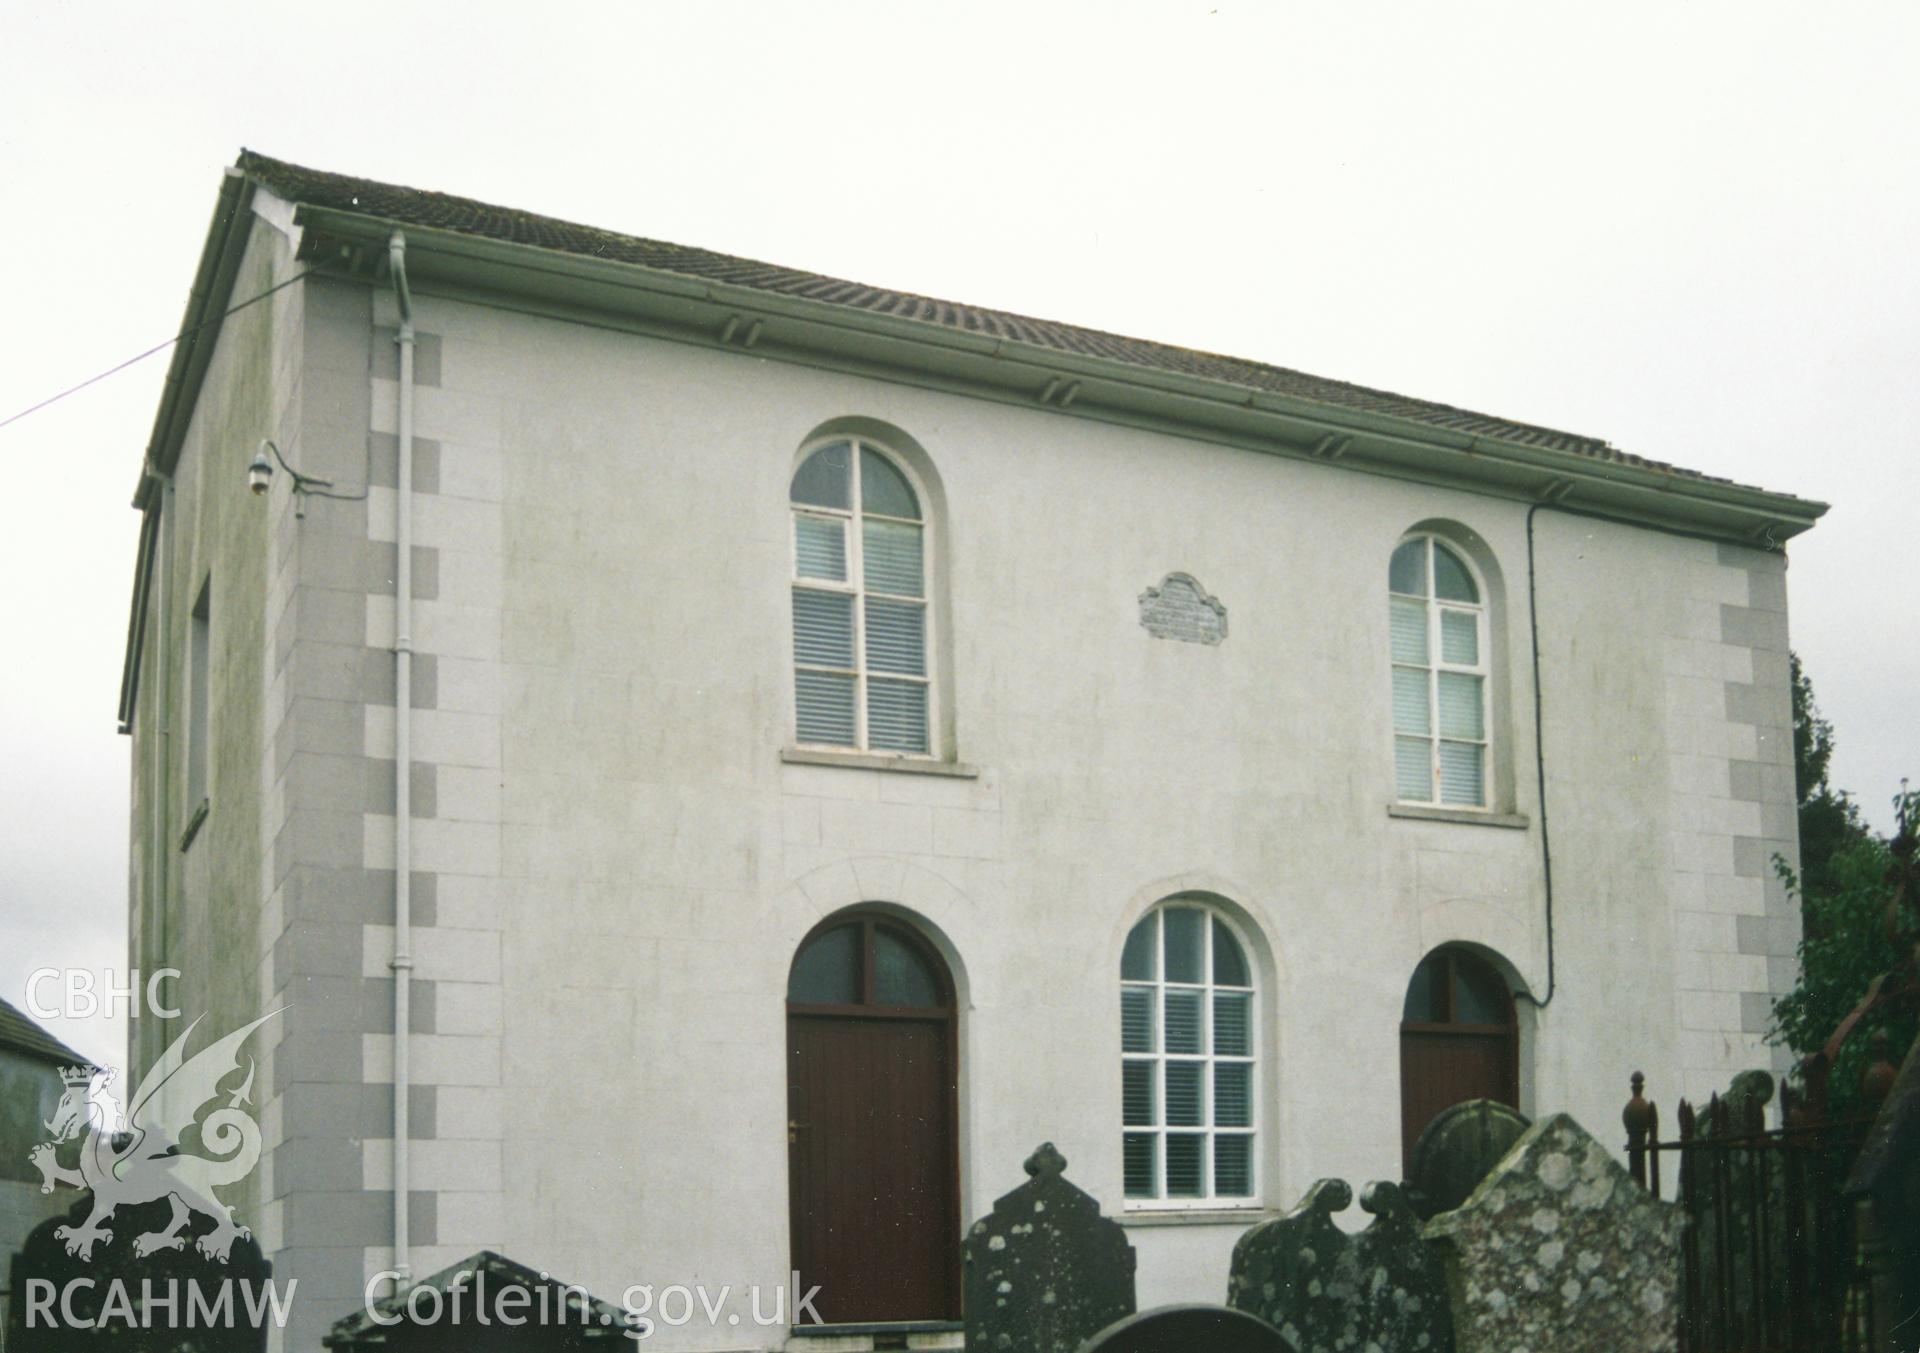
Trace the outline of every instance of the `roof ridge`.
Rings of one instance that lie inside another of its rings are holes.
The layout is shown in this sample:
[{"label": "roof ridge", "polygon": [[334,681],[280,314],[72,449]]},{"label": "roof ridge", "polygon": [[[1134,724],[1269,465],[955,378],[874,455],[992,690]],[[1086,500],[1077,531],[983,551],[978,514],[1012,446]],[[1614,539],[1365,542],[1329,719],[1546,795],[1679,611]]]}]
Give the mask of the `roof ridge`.
[{"label": "roof ridge", "polygon": [[1144,369],[1186,375],[1338,409],[1369,413],[1471,436],[1479,436],[1711,482],[1733,482],[1622,451],[1604,439],[1241,357],[863,283],[695,246],[683,245],[489,203],[474,198],[317,170],[243,148],[236,168],[289,200],[366,214],[406,225],[440,229],[633,264],[689,278],[895,316],[948,329],[983,333],[1048,351],[1113,360]]}]

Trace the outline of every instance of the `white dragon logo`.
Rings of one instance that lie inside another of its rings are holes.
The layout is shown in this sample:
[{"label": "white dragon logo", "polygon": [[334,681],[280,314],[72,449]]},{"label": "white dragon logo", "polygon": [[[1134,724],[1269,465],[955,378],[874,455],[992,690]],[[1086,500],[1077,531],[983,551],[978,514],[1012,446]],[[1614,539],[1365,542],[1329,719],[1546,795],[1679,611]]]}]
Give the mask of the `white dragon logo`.
[{"label": "white dragon logo", "polygon": [[[63,1071],[66,1089],[47,1128],[55,1137],[32,1150],[29,1159],[42,1173],[44,1194],[60,1183],[93,1190],[93,1210],[82,1226],[61,1225],[54,1232],[69,1254],[90,1262],[94,1244],[111,1244],[113,1233],[101,1226],[117,1208],[170,1198],[172,1213],[166,1229],[137,1236],[132,1243],[136,1257],[185,1248],[181,1231],[196,1212],[213,1218],[215,1229],[193,1242],[200,1253],[225,1264],[235,1240],[250,1236],[250,1230],[233,1222],[232,1210],[217,1200],[211,1190],[246,1177],[261,1155],[261,1134],[256,1120],[239,1106],[250,1103],[255,1067],[248,1058],[245,1081],[197,1125],[200,1144],[214,1155],[188,1155],[178,1151],[178,1140],[194,1126],[199,1110],[220,1097],[219,1083],[240,1068],[238,1048],[255,1029],[279,1012],[275,1010],[187,1059],[183,1049],[201,1019],[194,1020],[146,1074],[127,1108],[124,1133],[91,1097],[92,1081],[111,1082],[113,1072],[86,1067]],[[77,1170],[60,1165],[55,1147],[82,1134]]]}]

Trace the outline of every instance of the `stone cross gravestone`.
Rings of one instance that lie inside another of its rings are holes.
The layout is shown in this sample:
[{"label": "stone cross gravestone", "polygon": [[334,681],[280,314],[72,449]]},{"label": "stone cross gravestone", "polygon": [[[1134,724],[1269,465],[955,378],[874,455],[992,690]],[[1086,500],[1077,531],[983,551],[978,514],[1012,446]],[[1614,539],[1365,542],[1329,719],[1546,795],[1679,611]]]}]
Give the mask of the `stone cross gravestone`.
[{"label": "stone cross gravestone", "polygon": [[1494,1100],[1478,1099],[1459,1103],[1439,1113],[1415,1141],[1408,1168],[1409,1203],[1422,1220],[1459,1206],[1529,1127],[1531,1121],[1511,1107]]},{"label": "stone cross gravestone", "polygon": [[1656,1353],[1677,1349],[1680,1214],[1676,1207],[1653,1198],[1571,1117],[1558,1113],[1528,1130],[1460,1208],[1432,1218],[1422,1233],[1443,1248],[1457,1353]]},{"label": "stone cross gravestone", "polygon": [[1297,1346],[1266,1322],[1242,1311],[1207,1305],[1178,1305],[1159,1308],[1127,1317],[1099,1332],[1080,1346],[1079,1353],[1298,1353]]},{"label": "stone cross gravestone", "polygon": [[1120,1224],[1102,1216],[1097,1201],[1064,1178],[1066,1160],[1048,1141],[1024,1163],[1030,1180],[995,1201],[991,1214],[973,1223],[964,1242],[966,1348],[972,1353],[1073,1353],[1088,1337],[1135,1311],[1135,1255]]},{"label": "stone cross gravestone", "polygon": [[1350,1236],[1334,1223],[1331,1216],[1347,1207],[1353,1194],[1344,1180],[1318,1180],[1288,1215],[1250,1230],[1234,1247],[1228,1304],[1258,1316],[1281,1330],[1304,1353],[1341,1353],[1372,1348],[1385,1353],[1450,1353],[1452,1342],[1443,1266],[1420,1235],[1420,1224],[1397,1184],[1376,1182],[1367,1186],[1360,1205],[1375,1219],[1363,1232]]}]

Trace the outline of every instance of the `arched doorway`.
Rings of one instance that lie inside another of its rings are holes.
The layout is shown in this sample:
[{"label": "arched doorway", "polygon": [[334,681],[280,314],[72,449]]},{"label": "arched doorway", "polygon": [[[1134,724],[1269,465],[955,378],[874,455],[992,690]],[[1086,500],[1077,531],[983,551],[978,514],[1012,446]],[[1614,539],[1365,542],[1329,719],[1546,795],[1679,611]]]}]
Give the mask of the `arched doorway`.
[{"label": "arched doorway", "polygon": [[1400,1053],[1404,1170],[1420,1133],[1442,1111],[1467,1099],[1492,1099],[1518,1108],[1518,1035],[1513,996],[1504,979],[1487,961],[1464,949],[1448,945],[1432,952],[1420,963],[1408,985],[1401,1024]]},{"label": "arched doorway", "polygon": [[792,1255],[802,1288],[820,1286],[814,1307],[833,1324],[957,1319],[960,1312],[960,1219],[958,1190],[956,1001],[950,974],[937,952],[913,928],[886,916],[862,913],[833,919],[813,932],[798,949],[790,973],[787,1004],[790,1208]]}]

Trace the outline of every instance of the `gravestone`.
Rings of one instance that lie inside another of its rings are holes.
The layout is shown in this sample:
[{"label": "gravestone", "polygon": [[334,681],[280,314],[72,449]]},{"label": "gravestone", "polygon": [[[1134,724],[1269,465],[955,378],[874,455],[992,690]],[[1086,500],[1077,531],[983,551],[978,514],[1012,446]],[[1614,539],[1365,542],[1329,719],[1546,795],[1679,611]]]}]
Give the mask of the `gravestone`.
[{"label": "gravestone", "polygon": [[1735,1073],[1722,1100],[1727,1104],[1734,1123],[1745,1123],[1749,1116],[1757,1118],[1763,1116],[1765,1106],[1772,1100],[1775,1090],[1775,1081],[1767,1071],[1750,1069]]},{"label": "gravestone", "polygon": [[1024,1163],[1030,1180],[995,1201],[991,1214],[972,1224],[964,1243],[966,1348],[972,1353],[1074,1353],[1088,1337],[1135,1311],[1135,1254],[1121,1225],[1102,1216],[1097,1201],[1064,1178],[1066,1160],[1048,1141]]},{"label": "gravestone", "polygon": [[399,1294],[385,1296],[335,1322],[321,1343],[337,1353],[588,1353],[639,1348],[658,1327],[651,1319],[590,1295],[586,1290],[491,1251],[480,1251],[419,1281]]},{"label": "gravestone", "polygon": [[1528,1129],[1461,1207],[1431,1219],[1422,1234],[1442,1246],[1457,1353],[1548,1353],[1657,1353],[1677,1349],[1680,1213],[1676,1207],[1653,1198],[1571,1117],[1558,1113]]},{"label": "gravestone", "polygon": [[1529,1127],[1531,1121],[1508,1105],[1489,1099],[1475,1099],[1451,1106],[1433,1119],[1415,1143],[1409,1164],[1409,1203],[1421,1221],[1459,1206]]},{"label": "gravestone", "polygon": [[1218,599],[1208,594],[1195,578],[1183,572],[1168,573],[1157,587],[1149,587],[1139,597],[1140,624],[1155,638],[1215,646],[1223,642],[1227,634],[1227,610]]},{"label": "gravestone", "polygon": [[1227,1302],[1274,1325],[1304,1353],[1335,1353],[1372,1348],[1385,1353],[1446,1353],[1453,1348],[1443,1266],[1420,1235],[1420,1223],[1397,1184],[1375,1182],[1364,1191],[1361,1206],[1375,1218],[1363,1232],[1350,1236],[1331,1220],[1352,1201],[1351,1189],[1343,1180],[1318,1180],[1289,1214],[1250,1230],[1235,1246]]},{"label": "gravestone", "polygon": [[1422,1235],[1422,1223],[1400,1185],[1377,1180],[1364,1189],[1359,1205],[1375,1218],[1356,1239],[1355,1250],[1364,1285],[1365,1328],[1383,1352],[1452,1353],[1453,1339],[1443,1261]]},{"label": "gravestone", "polygon": [[[1699,1309],[1690,1313],[1701,1328],[1764,1328],[1791,1318],[1789,1294],[1782,1280],[1789,1270],[1789,1235],[1815,1224],[1818,1210],[1811,1195],[1804,1198],[1800,1220],[1791,1217],[1785,1154],[1728,1144],[1711,1151],[1686,1151],[1681,1154],[1677,1200],[1692,1227],[1688,1242],[1706,1271],[1724,1276],[1698,1286]],[[1764,1110],[1774,1095],[1774,1080],[1767,1072],[1750,1070],[1735,1074],[1725,1094],[1713,1097],[1706,1109],[1691,1117],[1694,1141],[1734,1140],[1765,1131]],[[1837,1251],[1829,1257],[1842,1263],[1851,1257]],[[1765,1277],[1756,1282],[1756,1265]],[[1689,1112],[1683,1101],[1683,1122]]]},{"label": "gravestone", "polygon": [[[177,1246],[163,1245],[145,1252],[136,1239],[165,1232],[176,1223],[169,1197],[116,1207],[109,1219],[111,1226],[86,1259],[75,1256],[57,1233],[62,1227],[81,1228],[93,1210],[94,1194],[81,1192],[69,1212],[36,1225],[10,1260],[7,1329],[0,1343],[10,1353],[82,1353],[94,1349],[131,1353],[256,1353],[266,1347],[274,1297],[289,1303],[295,1290],[290,1284],[272,1285],[272,1267],[251,1235],[242,1234],[233,1241],[224,1260],[212,1258],[193,1243],[214,1230],[213,1218],[195,1212],[179,1231]],[[152,1293],[157,1305],[141,1313],[142,1293]]]},{"label": "gravestone", "polygon": [[1174,1305],[1129,1316],[1105,1328],[1081,1345],[1077,1353],[1297,1353],[1297,1346],[1268,1323],[1240,1310],[1206,1305]]}]

